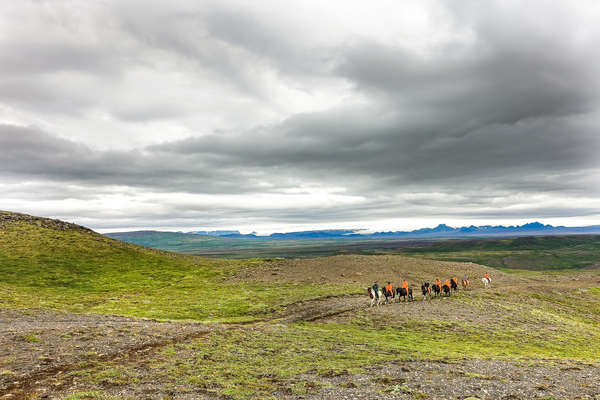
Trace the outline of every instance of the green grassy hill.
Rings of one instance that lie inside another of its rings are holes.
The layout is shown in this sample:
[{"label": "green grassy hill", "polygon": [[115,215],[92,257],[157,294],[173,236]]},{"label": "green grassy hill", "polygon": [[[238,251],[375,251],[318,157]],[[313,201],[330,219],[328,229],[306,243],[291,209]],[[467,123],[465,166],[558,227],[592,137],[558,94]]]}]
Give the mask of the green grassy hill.
[{"label": "green grassy hill", "polygon": [[[357,289],[349,285],[321,285],[294,283],[231,282],[238,271],[261,264],[261,260],[229,260],[207,259],[146,248],[108,238],[83,227],[54,220],[0,211],[0,306],[46,308],[66,311],[112,313],[132,316],[171,319],[217,320],[245,320],[257,318],[289,302]],[[286,290],[286,296],[281,296],[281,290]]]}]

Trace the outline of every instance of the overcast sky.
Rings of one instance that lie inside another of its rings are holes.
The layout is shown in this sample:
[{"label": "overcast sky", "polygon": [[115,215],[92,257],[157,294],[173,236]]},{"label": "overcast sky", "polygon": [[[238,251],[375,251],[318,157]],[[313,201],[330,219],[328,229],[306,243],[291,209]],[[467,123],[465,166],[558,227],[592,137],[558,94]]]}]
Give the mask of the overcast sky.
[{"label": "overcast sky", "polygon": [[453,225],[520,223],[536,220],[570,226],[600,224],[600,1],[556,1],[270,1],[21,1],[4,1],[0,6],[0,209],[65,219],[103,232],[147,228],[166,230],[218,229],[268,232],[326,228],[408,229],[445,223]]}]

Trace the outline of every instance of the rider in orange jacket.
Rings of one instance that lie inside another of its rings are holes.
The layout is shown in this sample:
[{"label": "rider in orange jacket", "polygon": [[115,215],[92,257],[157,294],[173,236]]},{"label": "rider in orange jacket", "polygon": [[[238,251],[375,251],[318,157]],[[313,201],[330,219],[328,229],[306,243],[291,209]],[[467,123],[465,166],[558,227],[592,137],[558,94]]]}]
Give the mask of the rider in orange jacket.
[{"label": "rider in orange jacket", "polygon": [[388,295],[393,296],[393,291],[391,282],[388,281],[388,284],[385,286],[385,290],[390,294]]}]

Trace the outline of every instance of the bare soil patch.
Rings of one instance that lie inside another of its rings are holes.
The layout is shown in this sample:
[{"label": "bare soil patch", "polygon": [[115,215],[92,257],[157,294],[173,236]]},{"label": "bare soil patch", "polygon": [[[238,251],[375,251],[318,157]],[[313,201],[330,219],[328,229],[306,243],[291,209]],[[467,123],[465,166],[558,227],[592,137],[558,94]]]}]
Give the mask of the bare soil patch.
[{"label": "bare soil patch", "polygon": [[419,286],[424,281],[434,281],[437,277],[443,280],[456,276],[460,280],[466,274],[475,285],[482,284],[480,280],[485,272],[490,272],[492,279],[500,284],[520,279],[516,277],[505,274],[492,268],[472,263],[448,262],[413,258],[395,255],[366,256],[358,255],[343,255],[329,257],[302,259],[293,259],[277,260],[252,269],[245,270],[235,278],[239,280],[254,280],[270,282],[352,283],[370,286],[376,280],[381,284],[386,282],[399,283],[403,279],[407,279],[410,285],[414,287]]}]

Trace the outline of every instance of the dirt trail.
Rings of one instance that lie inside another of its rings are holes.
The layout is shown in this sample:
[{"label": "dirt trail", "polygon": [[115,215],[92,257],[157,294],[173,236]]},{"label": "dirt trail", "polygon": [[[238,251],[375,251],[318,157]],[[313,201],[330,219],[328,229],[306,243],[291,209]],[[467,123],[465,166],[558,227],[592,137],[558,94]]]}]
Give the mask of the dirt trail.
[{"label": "dirt trail", "polygon": [[466,273],[475,284],[486,272],[491,272],[493,280],[502,283],[508,280],[519,279],[488,267],[472,263],[447,262],[413,258],[396,255],[381,255],[373,256],[351,255],[338,256],[317,258],[276,260],[258,267],[247,270],[237,276],[239,281],[254,280],[270,282],[352,283],[370,286],[376,280],[381,284],[389,280],[394,284],[400,283],[402,279],[406,279],[413,288],[425,281],[432,281],[437,278],[448,279],[453,276],[457,276],[459,281]]}]

